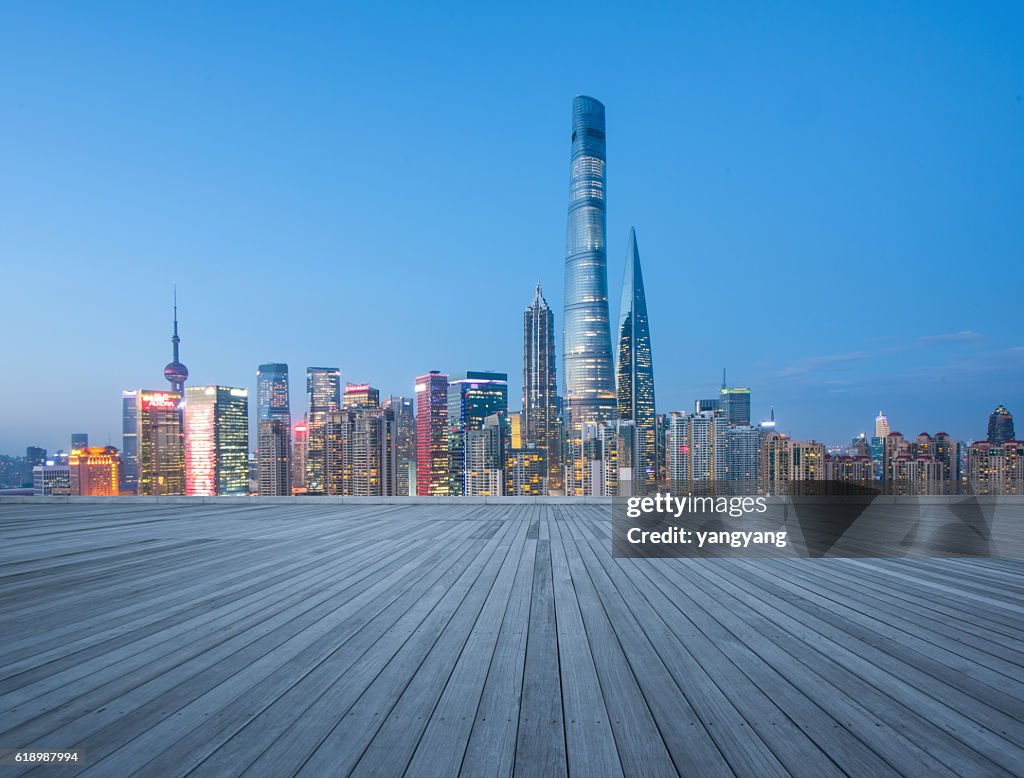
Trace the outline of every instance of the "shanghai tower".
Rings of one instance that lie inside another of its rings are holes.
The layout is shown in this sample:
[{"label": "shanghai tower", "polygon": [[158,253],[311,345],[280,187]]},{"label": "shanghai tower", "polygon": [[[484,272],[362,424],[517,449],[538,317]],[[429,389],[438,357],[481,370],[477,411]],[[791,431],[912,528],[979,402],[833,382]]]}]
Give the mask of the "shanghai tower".
[{"label": "shanghai tower", "polygon": [[568,451],[573,461],[567,464],[567,495],[578,493],[575,481],[580,467],[574,443],[579,439],[583,422],[612,420],[615,415],[616,401],[608,306],[606,241],[605,112],[604,105],[592,97],[578,96],[574,99],[572,118],[572,144],[565,269],[563,334],[564,398],[570,447]]},{"label": "shanghai tower", "polygon": [[646,301],[635,229],[631,229],[630,233],[622,292],[618,333],[618,355],[617,378],[618,412],[619,420],[634,421],[637,434],[636,459],[633,470],[638,473],[638,486],[642,494],[652,492],[657,486],[657,444],[655,430],[655,400],[651,343]]}]

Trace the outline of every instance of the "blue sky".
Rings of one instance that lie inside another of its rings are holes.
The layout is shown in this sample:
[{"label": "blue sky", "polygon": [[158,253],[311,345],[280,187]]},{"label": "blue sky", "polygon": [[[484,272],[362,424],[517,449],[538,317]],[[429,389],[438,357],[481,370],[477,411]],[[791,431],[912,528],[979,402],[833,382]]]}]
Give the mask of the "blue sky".
[{"label": "blue sky", "polygon": [[694,398],[715,394],[725,365],[732,383],[752,386],[755,417],[775,409],[782,430],[835,443],[868,429],[879,408],[907,435],[942,429],[960,438],[983,437],[987,415],[998,402],[1024,416],[1024,330],[1019,322],[1024,263],[1024,6],[1012,3],[808,3],[776,4],[342,4],[21,4],[0,14],[0,320],[6,348],[0,392],[0,452],[17,453],[29,444],[66,448],[72,431],[120,443],[119,390],[164,385],[160,369],[169,358],[171,285],[178,283],[183,357],[195,382],[254,386],[257,363],[283,360],[292,367],[293,410],[301,413],[305,365],[338,365],[345,379],[407,394],[424,370],[505,369],[515,407],[520,393],[522,311],[539,279],[560,323],[572,96],[586,92],[604,101],[608,111],[609,276],[614,323],[629,227],[636,225],[648,295],[659,411],[689,409]]}]

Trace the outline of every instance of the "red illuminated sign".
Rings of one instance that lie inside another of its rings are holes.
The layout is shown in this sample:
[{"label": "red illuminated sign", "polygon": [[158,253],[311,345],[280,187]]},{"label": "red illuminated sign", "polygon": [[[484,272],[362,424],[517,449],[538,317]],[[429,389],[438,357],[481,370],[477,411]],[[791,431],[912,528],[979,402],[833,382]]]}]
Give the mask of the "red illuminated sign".
[{"label": "red illuminated sign", "polygon": [[143,410],[158,409],[176,409],[178,406],[178,399],[174,394],[155,392],[157,393],[144,393],[141,397],[141,406]]}]

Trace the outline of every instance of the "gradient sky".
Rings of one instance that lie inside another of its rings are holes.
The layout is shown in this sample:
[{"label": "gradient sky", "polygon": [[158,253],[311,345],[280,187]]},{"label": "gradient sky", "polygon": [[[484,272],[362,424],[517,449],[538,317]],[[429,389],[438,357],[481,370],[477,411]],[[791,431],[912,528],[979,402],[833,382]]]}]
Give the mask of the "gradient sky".
[{"label": "gradient sky", "polygon": [[629,4],[580,4],[136,4],[7,4],[0,14],[0,319],[5,345],[0,397],[0,453],[22,453],[27,443],[66,449],[72,431],[120,446],[120,390],[166,387],[160,371],[169,358],[171,288],[178,284],[183,358],[195,384],[254,386],[257,363],[285,360],[292,368],[293,413],[302,413],[306,365],[337,365],[346,379],[409,394],[415,376],[428,370],[496,369],[509,372],[512,407],[520,405],[523,311],[540,279],[560,330],[572,96],[590,93],[608,106],[610,300],[615,319],[629,226],[636,225],[648,296],[659,411],[690,409],[694,398],[715,395],[725,365],[732,384],[752,386],[755,418],[775,409],[781,430],[835,444],[869,428],[880,408],[905,435],[944,430],[959,438],[983,438],[988,412],[1003,402],[1024,421],[1024,6],[1018,3]]}]

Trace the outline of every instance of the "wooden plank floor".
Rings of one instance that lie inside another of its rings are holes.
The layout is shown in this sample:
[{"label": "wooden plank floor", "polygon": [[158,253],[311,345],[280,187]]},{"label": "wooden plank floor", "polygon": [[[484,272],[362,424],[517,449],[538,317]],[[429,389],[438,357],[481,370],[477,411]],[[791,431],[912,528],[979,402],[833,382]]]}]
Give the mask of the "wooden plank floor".
[{"label": "wooden plank floor", "polygon": [[608,507],[581,504],[225,505],[0,505],[0,748],[83,749],[86,764],[27,773],[108,776],[394,776],[957,775],[1024,775],[1024,563],[1020,560],[612,560]]}]

